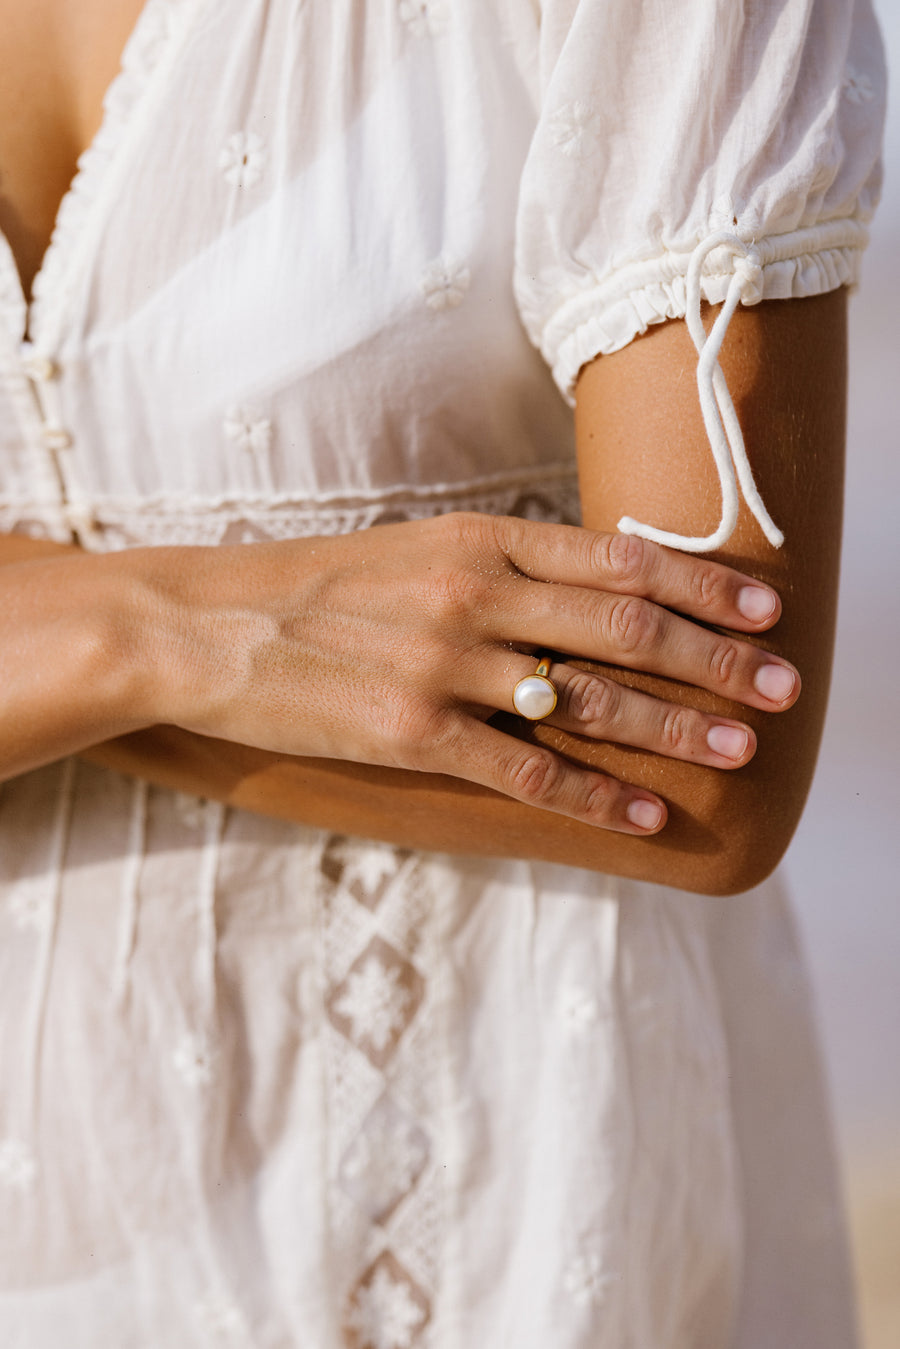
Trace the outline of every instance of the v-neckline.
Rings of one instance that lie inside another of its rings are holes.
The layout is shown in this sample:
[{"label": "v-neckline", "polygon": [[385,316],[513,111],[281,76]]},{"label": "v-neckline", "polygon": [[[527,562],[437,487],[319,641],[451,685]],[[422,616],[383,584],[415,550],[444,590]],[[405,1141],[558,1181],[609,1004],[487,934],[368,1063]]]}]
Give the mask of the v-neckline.
[{"label": "v-neckline", "polygon": [[78,157],[73,177],[58,205],[50,238],[31,284],[31,299],[27,298],[13,250],[4,233],[0,230],[0,312],[16,341],[44,342],[45,312],[55,307],[58,314],[63,304],[63,288],[73,280],[73,270],[87,241],[89,219],[98,203],[113,155],[132,122],[135,111],[143,102],[162,63],[161,57],[179,26],[175,18],[193,6],[186,0],[176,5],[172,0],[145,0],[123,48],[118,68],[102,98],[100,122],[90,142]]}]

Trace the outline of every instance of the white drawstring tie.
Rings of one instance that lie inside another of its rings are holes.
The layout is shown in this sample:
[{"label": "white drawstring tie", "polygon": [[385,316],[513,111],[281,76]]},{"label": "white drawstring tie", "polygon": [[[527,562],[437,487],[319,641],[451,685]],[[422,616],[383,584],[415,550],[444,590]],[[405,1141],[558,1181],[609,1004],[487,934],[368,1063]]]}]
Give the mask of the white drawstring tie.
[{"label": "white drawstring tie", "polygon": [[[753,478],[739,421],[718,358],[731,319],[739,303],[756,304],[762,297],[762,267],[758,251],[731,230],[721,230],[704,239],[692,253],[686,277],[686,323],[698,353],[697,380],[702,415],[719,476],[722,498],[721,520],[716,532],[706,537],[682,536],[624,517],[617,523],[620,531],[687,552],[708,552],[722,547],[732,535],[739,515],[738,481],[747,504],[772,546],[780,548],[785,538],[769,516]],[[708,336],[701,321],[701,273],[708,255],[718,247],[728,248],[734,257],[734,272],[722,307]]]}]

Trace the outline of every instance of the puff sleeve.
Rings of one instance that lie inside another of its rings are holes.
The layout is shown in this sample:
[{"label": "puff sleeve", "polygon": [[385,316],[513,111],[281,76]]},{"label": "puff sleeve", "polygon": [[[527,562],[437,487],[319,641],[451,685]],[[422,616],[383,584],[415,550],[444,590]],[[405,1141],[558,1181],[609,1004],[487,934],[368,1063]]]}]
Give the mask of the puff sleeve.
[{"label": "puff sleeve", "polygon": [[[721,529],[707,539],[688,540],[624,520],[619,527],[697,552],[722,545],[737,510],[737,481],[773,544],[781,538],[755,493],[737,422],[716,356],[734,307],[767,299],[810,296],[855,283],[880,187],[885,78],[880,34],[867,0],[609,0],[545,0],[541,7],[541,113],[523,172],[517,226],[515,286],[522,320],[570,403],[580,368],[597,356],[618,350],[654,323],[685,316],[699,351],[698,382],[705,420],[724,493]],[[699,317],[702,298],[724,307],[708,341]]]}]

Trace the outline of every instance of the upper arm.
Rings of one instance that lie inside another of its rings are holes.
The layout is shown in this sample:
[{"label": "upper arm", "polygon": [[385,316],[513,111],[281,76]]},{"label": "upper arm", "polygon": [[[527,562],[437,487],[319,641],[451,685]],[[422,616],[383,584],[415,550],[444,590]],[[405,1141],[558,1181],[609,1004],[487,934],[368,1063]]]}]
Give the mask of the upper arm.
[{"label": "upper arm", "polygon": [[[663,794],[670,806],[669,824],[657,838],[639,841],[648,859],[642,873],[693,889],[728,893],[759,882],[780,859],[797,824],[811,780],[826,707],[835,619],[840,538],[845,409],[846,291],[839,290],[820,297],[767,303],[735,313],[720,360],[742,424],[752,469],[768,510],[786,537],[781,550],[773,549],[743,503],[736,532],[715,558],[757,576],[777,588],[783,600],[782,620],[760,643],[790,659],[801,670],[802,694],[791,711],[775,715],[734,706],[694,688],[620,671],[613,676],[681,702],[746,720],[757,732],[758,751],[750,765],[731,773],[611,746],[577,747],[579,757]],[[611,531],[624,513],[684,534],[708,535],[719,521],[720,491],[697,400],[696,354],[683,322],[675,321],[655,327],[622,351],[597,359],[583,370],[577,386],[576,428],[585,525]]]},{"label": "upper arm", "polygon": [[778,860],[794,830],[810,781],[826,703],[837,584],[844,428],[846,287],[855,283],[879,189],[884,72],[878,32],[868,0],[834,6],[800,1],[650,0],[638,7],[623,0],[545,0],[540,115],[522,176],[516,255],[516,291],[523,320],[564,394],[575,402],[585,525],[613,531],[623,515],[696,540],[717,531],[721,494],[698,401],[696,350],[682,318],[700,297],[713,306],[736,298],[735,281],[747,306],[734,313],[721,357],[762,499],[786,542],[776,551],[742,504],[736,530],[717,556],[772,583],[780,590],[785,611],[768,642],[800,667],[804,690],[791,712],[767,716],[721,705],[699,692],[658,680],[618,675],[674,699],[729,712],[754,724],[760,746],[749,767],[725,773],[619,748],[567,743],[567,751],[662,793],[670,805],[669,822],[657,837],[625,846],[621,872],[699,890],[736,890],[759,880]]}]

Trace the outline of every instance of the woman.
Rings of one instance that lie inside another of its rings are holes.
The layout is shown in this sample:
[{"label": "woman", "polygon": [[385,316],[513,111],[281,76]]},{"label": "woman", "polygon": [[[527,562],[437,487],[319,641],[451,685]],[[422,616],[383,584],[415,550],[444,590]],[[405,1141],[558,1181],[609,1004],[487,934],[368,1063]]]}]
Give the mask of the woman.
[{"label": "woman", "polygon": [[[836,580],[843,418],[844,287],[855,280],[876,191],[882,66],[868,6],[690,4],[630,6],[589,0],[305,4],[158,0],[19,7],[2,4],[12,71],[0,117],[5,334],[3,453],[3,957],[0,1322],[7,1344],[332,1346],[850,1345],[851,1303],[801,974],[777,887],[718,903],[764,879],[780,857],[802,808],[824,710]],[[555,710],[523,723],[520,682],[540,671],[559,696]],[[522,323],[576,409],[578,487],[570,416]],[[707,346],[700,302],[725,303]],[[99,102],[136,23],[97,130]]]}]

